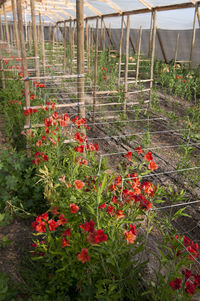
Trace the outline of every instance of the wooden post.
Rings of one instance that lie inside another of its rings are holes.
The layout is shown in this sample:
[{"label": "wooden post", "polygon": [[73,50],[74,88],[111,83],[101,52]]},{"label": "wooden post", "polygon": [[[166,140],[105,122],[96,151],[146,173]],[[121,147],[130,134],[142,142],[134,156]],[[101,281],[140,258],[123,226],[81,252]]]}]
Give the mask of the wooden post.
[{"label": "wooden post", "polygon": [[193,52],[195,42],[196,32],[196,21],[198,13],[198,4],[196,4],[195,7],[194,19],[193,24],[193,31],[192,40],[191,47],[190,56],[190,60],[189,67],[191,67],[192,66]]},{"label": "wooden post", "polygon": [[58,44],[59,39],[58,36],[58,23],[56,23],[56,39],[55,39],[57,46]]},{"label": "wooden post", "polygon": [[123,109],[125,115],[126,112],[126,103],[127,99],[128,85],[128,71],[129,55],[129,43],[130,27],[130,17],[128,14],[127,18],[127,22],[126,35],[126,46],[125,59],[125,63],[124,80],[124,104]]},{"label": "wooden post", "polygon": [[30,0],[31,10],[32,26],[33,35],[34,51],[34,56],[36,57],[35,61],[36,75],[38,78],[40,75],[39,65],[38,52],[37,35],[36,28],[35,10],[35,5],[34,1],[36,0]]},{"label": "wooden post", "polygon": [[8,47],[9,45],[10,40],[9,36],[9,32],[7,19],[5,7],[5,4],[3,4],[3,10],[4,16],[4,20],[6,28],[6,39],[8,43]]},{"label": "wooden post", "polygon": [[178,51],[179,35],[180,36],[178,32],[177,36],[176,45],[174,59],[174,69],[175,71],[177,57]]},{"label": "wooden post", "polygon": [[3,30],[2,26],[1,15],[0,16],[0,39],[2,42],[4,38],[3,37]]},{"label": "wooden post", "polygon": [[49,41],[51,41],[51,35],[52,37],[51,32],[52,27],[50,23],[49,26]]},{"label": "wooden post", "polygon": [[100,39],[100,49],[103,50],[103,17],[101,17],[101,26]]},{"label": "wooden post", "polygon": [[91,43],[91,37],[90,24],[88,27],[88,39],[87,54],[87,64],[88,72],[90,72],[90,59],[91,47],[90,49]]},{"label": "wooden post", "polygon": [[158,38],[162,53],[163,57],[165,61],[165,63],[168,63],[167,57],[165,52],[161,37],[160,32],[158,28],[156,28]]},{"label": "wooden post", "polygon": [[[26,55],[26,51],[24,37],[24,30],[23,25],[22,12],[21,1],[17,1],[17,8],[18,24],[19,30],[20,44],[22,61],[23,71],[23,75],[25,78],[28,77],[28,69]],[[28,81],[25,80],[24,82],[25,94],[26,108],[30,107],[30,100],[29,89],[29,85]],[[30,115],[28,116],[26,116],[26,125],[29,126],[30,126]]]},{"label": "wooden post", "polygon": [[121,20],[121,27],[120,38],[119,53],[119,58],[118,73],[118,86],[120,85],[121,73],[121,58],[122,54],[123,38],[123,34],[124,28],[123,30],[124,19],[124,15],[122,15]]},{"label": "wooden post", "polygon": [[109,26],[109,31],[107,28],[105,24],[105,23],[104,21],[104,26],[107,33],[108,39],[109,37],[109,47],[110,49],[110,44],[114,49],[114,46],[112,40],[110,31],[110,27]]},{"label": "wooden post", "polygon": [[97,82],[98,66],[98,50],[99,34],[99,17],[97,17],[96,22],[96,38],[95,51],[95,55],[94,72],[94,78],[93,95],[93,123],[95,122],[96,106],[96,96]]},{"label": "wooden post", "polygon": [[[134,54],[136,51],[133,41],[131,35],[130,36],[130,43],[132,47],[133,51]],[[126,21],[124,20],[125,27],[127,27]]]},{"label": "wooden post", "polygon": [[[80,74],[84,74],[84,17],[83,0],[76,0],[76,4],[77,24],[77,71],[78,75]],[[79,103],[83,103],[84,101],[84,77],[82,76],[83,77],[78,76],[77,83],[77,89],[78,93],[77,94]],[[85,104],[81,105],[79,105],[79,112],[80,117],[85,118]]]},{"label": "wooden post", "polygon": [[12,24],[10,23],[8,27],[9,31],[10,42],[11,46],[13,41],[12,28]]},{"label": "wooden post", "polygon": [[29,50],[32,56],[32,25],[30,21],[29,23]]},{"label": "wooden post", "polygon": [[153,81],[154,65],[155,52],[155,48],[156,32],[156,11],[153,11],[153,38],[152,42],[153,42],[152,46],[151,61],[150,76],[150,89],[152,89],[153,85]]},{"label": "wooden post", "polygon": [[86,19],[85,22],[85,49],[87,53],[88,47],[88,19]]},{"label": "wooden post", "polygon": [[70,74],[74,73],[73,72],[73,40],[72,25],[72,19],[70,19],[69,35],[70,47]]},{"label": "wooden post", "polygon": [[105,38],[106,34],[105,23],[103,18],[102,16],[102,20],[104,24],[103,29],[103,51],[105,51],[106,45],[106,36]]},{"label": "wooden post", "polygon": [[151,53],[152,43],[152,38],[153,24],[153,13],[152,11],[151,16],[150,28],[149,37],[149,48],[148,55],[150,58]]},{"label": "wooden post", "polygon": [[46,72],[45,67],[46,69],[45,64],[45,53],[44,38],[44,30],[41,17],[41,15],[39,12],[39,16],[40,30],[40,34],[41,42],[40,40],[41,45],[42,61],[43,67],[43,71],[45,77],[45,70]]},{"label": "wooden post", "polygon": [[2,85],[2,89],[5,89],[6,87],[5,80],[4,65],[4,61],[2,60],[0,60],[1,72],[1,77]]},{"label": "wooden post", "polygon": [[63,42],[64,46],[63,44],[64,48],[64,54],[63,61],[64,67],[63,70],[65,75],[66,71],[66,52],[67,38],[66,21],[65,23],[64,21],[64,37]]},{"label": "wooden post", "polygon": [[136,86],[138,82],[139,71],[140,59],[141,45],[142,31],[142,27],[140,27],[139,36],[139,40],[137,54],[137,58],[136,73]]}]

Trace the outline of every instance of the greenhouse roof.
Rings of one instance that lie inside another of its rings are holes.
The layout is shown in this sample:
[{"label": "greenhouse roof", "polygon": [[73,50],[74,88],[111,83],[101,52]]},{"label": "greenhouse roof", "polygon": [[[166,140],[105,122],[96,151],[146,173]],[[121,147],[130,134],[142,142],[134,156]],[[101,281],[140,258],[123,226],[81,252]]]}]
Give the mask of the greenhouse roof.
[{"label": "greenhouse roof", "polygon": [[[120,16],[123,14],[126,15],[134,15],[147,14],[155,10],[159,12],[164,12],[171,11],[173,16],[172,10],[175,10],[189,8],[194,8],[195,6],[200,4],[200,1],[194,0],[84,0],[84,17],[90,20],[94,20],[97,16],[106,18],[110,18]],[[62,22],[65,20],[76,19],[76,0],[35,0],[35,4],[36,16],[40,13],[44,21],[49,22]],[[8,21],[12,21],[12,5],[11,0],[0,0],[0,12],[2,20],[4,19],[4,11],[3,7],[5,7],[5,11],[8,19]],[[31,16],[30,1],[26,0],[21,0],[23,7],[23,14],[25,22],[31,21]],[[188,24],[187,26],[192,27],[193,20],[191,18],[191,25]],[[177,20],[181,15],[177,13]],[[167,21],[170,28],[171,21]],[[187,17],[182,21],[187,22]],[[174,20],[176,24],[176,16]],[[199,20],[200,20],[199,14],[198,16]],[[188,19],[190,16],[188,14]],[[116,27],[113,23],[112,25]]]}]

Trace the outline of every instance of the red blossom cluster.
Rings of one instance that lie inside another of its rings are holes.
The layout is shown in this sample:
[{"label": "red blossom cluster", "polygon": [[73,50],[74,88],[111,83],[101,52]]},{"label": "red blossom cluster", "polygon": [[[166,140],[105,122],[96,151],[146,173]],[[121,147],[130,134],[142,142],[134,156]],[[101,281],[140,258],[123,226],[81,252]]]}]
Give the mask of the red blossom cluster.
[{"label": "red blossom cluster", "polygon": [[33,85],[37,88],[45,88],[46,86],[46,84],[43,84],[39,82],[35,81],[34,80]]},{"label": "red blossom cluster", "polygon": [[171,248],[177,250],[177,246],[178,240],[182,241],[185,248],[180,247],[180,243],[178,246],[179,248],[177,252],[176,251],[176,256],[178,256],[187,251],[189,255],[188,258],[189,259],[193,260],[199,256],[199,247],[198,243],[194,243],[190,238],[184,235],[182,237],[178,235],[175,235],[175,240],[172,236],[171,239]]},{"label": "red blossom cluster", "polygon": [[[149,162],[148,168],[153,171],[156,169],[158,169],[158,167],[156,163],[154,162],[153,157],[151,152],[150,151],[148,152],[144,155],[144,159],[148,162]],[[123,156],[128,159],[130,161],[132,161],[133,160],[132,155],[133,153],[129,151],[126,155]],[[144,153],[144,152],[141,147],[138,147],[134,150],[138,153],[136,154],[140,154]]]},{"label": "red blossom cluster", "polygon": [[85,128],[87,127],[85,118],[80,118],[80,120],[78,116],[75,116],[72,120],[72,122],[76,125],[78,129],[82,126]]},{"label": "red blossom cluster", "polygon": [[32,164],[39,165],[41,162],[41,158],[44,162],[48,162],[48,160],[49,160],[47,155],[46,155],[42,152],[36,152],[34,155],[34,159],[32,160]]},{"label": "red blossom cluster", "polygon": [[88,160],[86,159],[82,159],[82,157],[80,156],[76,158],[75,159],[75,163],[81,165],[79,166],[84,165],[88,165]]},{"label": "red blossom cluster", "polygon": [[22,104],[21,101],[13,100],[12,101],[11,99],[10,104],[16,104],[21,105]]},{"label": "red blossom cluster", "polygon": [[[114,183],[109,186],[109,190],[113,193],[112,201],[114,204],[118,204],[121,208],[122,207],[126,204],[130,204],[133,202],[137,204],[138,203],[141,209],[146,210],[152,209],[152,205],[148,198],[152,198],[157,189],[154,185],[147,181],[141,183],[136,173],[126,175],[128,176],[126,177],[131,179],[126,182],[129,188],[126,188],[122,189],[122,177],[118,176],[119,177],[115,178]],[[121,195],[121,202],[118,201],[118,195]]]},{"label": "red blossom cluster", "polygon": [[93,220],[88,221],[90,222],[85,222],[85,223],[80,225],[80,227],[83,231],[88,233],[87,237],[87,241],[91,244],[97,244],[101,243],[105,241],[107,241],[107,236],[102,229],[99,229],[95,231],[95,224]]},{"label": "red blossom cluster", "polygon": [[45,128],[45,132],[48,133],[49,133],[49,127],[54,126],[56,131],[58,130],[58,126],[65,127],[66,127],[70,120],[68,114],[66,113],[62,114],[64,115],[59,115],[56,111],[48,118],[44,118]]},{"label": "red blossom cluster", "polygon": [[39,111],[36,109],[28,108],[30,109],[24,109],[24,115],[27,116],[37,112]]},{"label": "red blossom cluster", "polygon": [[193,295],[196,291],[198,289],[200,289],[200,275],[198,274],[193,274],[190,269],[186,269],[183,271],[184,279],[179,278],[175,278],[175,279],[169,282],[169,286],[174,290],[178,290],[181,289],[182,286],[189,295]]}]

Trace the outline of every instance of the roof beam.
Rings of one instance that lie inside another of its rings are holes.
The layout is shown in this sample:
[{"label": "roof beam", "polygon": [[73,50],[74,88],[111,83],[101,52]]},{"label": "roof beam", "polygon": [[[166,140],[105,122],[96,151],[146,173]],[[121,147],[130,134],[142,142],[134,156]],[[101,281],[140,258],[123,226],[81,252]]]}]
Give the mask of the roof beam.
[{"label": "roof beam", "polygon": [[117,4],[110,0],[101,0],[101,1],[106,3],[114,10],[121,15],[122,14],[122,10],[121,9]]},{"label": "roof beam", "polygon": [[95,8],[89,3],[86,1],[84,1],[84,6],[91,10],[92,11],[97,15],[100,17],[102,14]]},{"label": "roof beam", "polygon": [[[156,12],[163,11],[177,10],[180,9],[193,8],[194,6],[192,2],[187,2],[189,3],[184,3],[169,5],[162,6],[152,7],[152,11],[158,11]],[[133,10],[132,10],[124,12],[123,11],[123,15],[132,15],[150,13],[150,10],[146,8],[143,9]],[[101,16],[104,18],[117,17],[121,15],[121,13],[109,13],[111,14],[105,14]],[[87,20],[94,20],[98,17],[96,16],[86,17]],[[196,4],[200,5],[200,0],[195,2],[197,3]],[[64,20],[67,22],[68,22],[68,20]]]},{"label": "roof beam", "polygon": [[[152,10],[152,6],[145,0],[139,0],[139,2],[140,2],[146,7],[150,10]],[[194,0],[190,0],[192,1]]]}]

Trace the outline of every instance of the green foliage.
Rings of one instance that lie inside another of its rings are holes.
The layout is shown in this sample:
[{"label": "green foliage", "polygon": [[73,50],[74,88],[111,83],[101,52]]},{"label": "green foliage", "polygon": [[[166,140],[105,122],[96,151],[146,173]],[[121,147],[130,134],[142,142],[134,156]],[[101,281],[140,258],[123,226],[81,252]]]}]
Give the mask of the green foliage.
[{"label": "green foliage", "polygon": [[38,178],[35,173],[35,169],[32,165],[32,161],[27,156],[25,152],[21,152],[19,153],[14,150],[12,152],[7,150],[1,150],[0,169],[0,186],[4,188],[0,195],[0,212],[6,208],[10,210],[11,212],[20,210],[19,211],[27,210],[31,212],[38,212],[43,208],[45,208],[45,203],[43,199],[43,189],[40,185],[36,185]]}]

